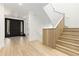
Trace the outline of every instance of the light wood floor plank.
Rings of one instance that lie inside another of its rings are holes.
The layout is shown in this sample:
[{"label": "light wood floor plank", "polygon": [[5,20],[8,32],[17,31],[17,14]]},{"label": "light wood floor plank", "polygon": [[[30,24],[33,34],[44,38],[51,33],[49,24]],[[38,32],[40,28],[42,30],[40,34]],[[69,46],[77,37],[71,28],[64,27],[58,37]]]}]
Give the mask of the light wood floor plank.
[{"label": "light wood floor plank", "polygon": [[67,54],[65,54],[55,49],[53,49],[43,45],[41,41],[29,41],[24,37],[14,37],[10,38],[6,38],[5,41],[6,47],[1,49],[0,50],[0,56],[67,56]]}]

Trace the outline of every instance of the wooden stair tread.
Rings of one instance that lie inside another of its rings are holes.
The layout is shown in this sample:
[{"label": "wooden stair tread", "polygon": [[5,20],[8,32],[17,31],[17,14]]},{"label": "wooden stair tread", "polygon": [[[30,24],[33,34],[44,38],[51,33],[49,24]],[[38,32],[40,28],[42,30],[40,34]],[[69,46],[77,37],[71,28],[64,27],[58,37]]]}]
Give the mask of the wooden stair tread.
[{"label": "wooden stair tread", "polygon": [[77,36],[75,35],[79,36],[79,32],[63,32],[64,35],[74,35]]},{"label": "wooden stair tread", "polygon": [[57,41],[56,48],[62,52],[66,53],[70,55],[79,55],[79,28],[64,28],[64,30],[62,34],[60,35],[58,40]]},{"label": "wooden stair tread", "polygon": [[57,44],[56,46],[66,50],[77,54],[79,55],[79,51],[74,50],[63,46]]},{"label": "wooden stair tread", "polygon": [[56,49],[62,52],[67,54],[68,55],[73,56],[77,56],[79,54],[76,54],[65,49],[63,49],[57,46]]},{"label": "wooden stair tread", "polygon": [[60,40],[56,40],[58,41],[71,45],[79,47],[79,45],[74,43],[64,41]]},{"label": "wooden stair tread", "polygon": [[72,44],[68,44],[58,41],[57,40],[57,44],[64,46],[68,48],[73,49],[77,51],[79,51],[79,47],[71,45]]},{"label": "wooden stair tread", "polygon": [[77,36],[73,36],[67,35],[63,35],[61,36],[60,37],[60,38],[64,38],[74,40],[78,40],[79,42],[79,37]]},{"label": "wooden stair tread", "polygon": [[79,32],[79,28],[64,28],[64,31],[73,32]]}]

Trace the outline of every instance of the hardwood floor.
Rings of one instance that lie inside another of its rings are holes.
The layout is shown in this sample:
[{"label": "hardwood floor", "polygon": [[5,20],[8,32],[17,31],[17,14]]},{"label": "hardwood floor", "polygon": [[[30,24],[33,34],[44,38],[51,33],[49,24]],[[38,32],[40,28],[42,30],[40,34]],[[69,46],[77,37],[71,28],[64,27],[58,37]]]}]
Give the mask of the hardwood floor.
[{"label": "hardwood floor", "polygon": [[6,47],[1,49],[0,50],[0,55],[3,56],[67,56],[67,55],[55,49],[50,48],[43,45],[41,41],[30,41],[28,40],[24,37],[14,37],[10,38],[6,38],[5,40],[5,43]]}]

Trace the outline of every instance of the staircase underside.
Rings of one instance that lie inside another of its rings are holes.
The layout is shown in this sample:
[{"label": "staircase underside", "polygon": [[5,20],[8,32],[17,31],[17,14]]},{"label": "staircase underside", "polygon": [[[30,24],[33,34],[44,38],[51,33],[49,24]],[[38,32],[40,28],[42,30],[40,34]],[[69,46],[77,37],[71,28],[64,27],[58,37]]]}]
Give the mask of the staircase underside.
[{"label": "staircase underside", "polygon": [[65,27],[64,31],[57,41],[56,48],[58,50],[72,56],[78,56],[79,54],[79,29],[78,28],[76,29],[70,28],[72,29],[66,29]]}]

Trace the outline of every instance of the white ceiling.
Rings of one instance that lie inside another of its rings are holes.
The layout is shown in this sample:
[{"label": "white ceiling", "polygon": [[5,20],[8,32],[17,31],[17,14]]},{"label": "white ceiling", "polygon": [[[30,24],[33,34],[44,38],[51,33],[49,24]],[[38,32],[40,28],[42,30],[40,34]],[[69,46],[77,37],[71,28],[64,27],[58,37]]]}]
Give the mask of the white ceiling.
[{"label": "white ceiling", "polygon": [[31,12],[33,12],[34,15],[32,15],[39,19],[36,20],[40,19],[38,20],[42,23],[46,22],[44,23],[47,24],[52,22],[50,21],[48,16],[44,10],[43,7],[49,3],[24,3],[23,5],[19,6],[18,3],[7,3],[5,4],[4,5],[5,8],[3,9],[8,10],[9,10],[9,11],[6,12],[10,13],[8,12],[10,11],[12,13],[8,16],[14,17],[13,18],[17,16],[19,16],[21,18],[27,18],[28,17],[28,13]]},{"label": "white ceiling", "polygon": [[24,3],[21,5],[18,4],[20,3],[4,3],[5,10],[6,9],[7,9],[13,13],[17,13],[19,16],[24,15],[28,15],[26,14],[30,11],[33,11],[38,12],[39,9],[40,11],[40,7],[42,10],[44,6],[48,4],[49,3]]}]

